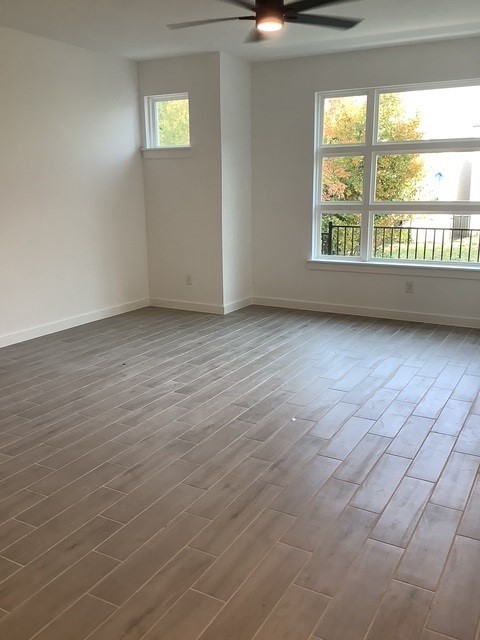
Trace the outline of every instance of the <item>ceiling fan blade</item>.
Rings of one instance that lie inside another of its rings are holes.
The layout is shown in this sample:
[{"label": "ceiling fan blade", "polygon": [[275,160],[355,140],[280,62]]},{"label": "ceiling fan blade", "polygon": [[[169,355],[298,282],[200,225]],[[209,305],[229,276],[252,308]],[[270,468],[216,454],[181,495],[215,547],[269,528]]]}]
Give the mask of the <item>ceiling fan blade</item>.
[{"label": "ceiling fan blade", "polygon": [[256,28],[253,28],[249,33],[247,37],[244,42],[247,43],[253,43],[260,42],[264,41],[268,39],[263,33]]},{"label": "ceiling fan blade", "polygon": [[253,2],[249,2],[246,0],[221,0],[221,1],[241,7],[249,10],[254,11],[256,10],[255,3]]},{"label": "ceiling fan blade", "polygon": [[351,0],[298,0],[294,2],[284,6],[287,13],[296,13],[313,9],[328,5],[334,4],[338,4],[353,1]]},{"label": "ceiling fan blade", "polygon": [[299,14],[295,17],[286,17],[285,21],[289,23],[293,23],[323,27],[328,27],[346,30],[358,25],[363,20],[357,19],[352,19],[330,16],[317,16],[305,14]]},{"label": "ceiling fan blade", "polygon": [[237,17],[223,18],[200,20],[187,22],[177,23],[167,25],[168,29],[174,30],[197,26],[205,25],[215,23],[232,21],[243,20],[253,20],[256,18],[253,16],[246,16],[244,17]]}]

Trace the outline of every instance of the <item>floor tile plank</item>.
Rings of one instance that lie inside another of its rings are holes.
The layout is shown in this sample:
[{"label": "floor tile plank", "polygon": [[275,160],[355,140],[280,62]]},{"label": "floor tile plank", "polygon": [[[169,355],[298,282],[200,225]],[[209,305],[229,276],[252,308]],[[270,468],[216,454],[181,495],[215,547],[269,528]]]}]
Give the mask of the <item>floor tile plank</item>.
[{"label": "floor tile plank", "polygon": [[395,400],[389,406],[370,429],[370,433],[391,438],[395,437],[403,426],[416,406],[414,403],[406,402]]},{"label": "floor tile plank", "polygon": [[[289,486],[285,488],[271,504],[272,509],[296,516],[300,514],[303,509],[305,504],[315,495],[336,470],[341,461],[330,458],[326,458],[320,455],[315,455],[299,472],[296,478]],[[265,474],[261,477],[265,478]]]},{"label": "floor tile plank", "polygon": [[21,521],[14,519],[10,519],[0,525],[0,551],[1,551],[12,544],[16,542],[25,536],[35,528]]},{"label": "floor tile plank", "polygon": [[191,543],[192,547],[213,555],[220,556],[227,548],[240,534],[272,501],[280,493],[280,488],[256,480],[237,498],[214,519]]},{"label": "floor tile plank", "polygon": [[307,504],[301,514],[282,538],[284,543],[309,551],[314,551],[320,543],[326,532],[347,505],[358,487],[357,485],[333,478],[330,478]]},{"label": "floor tile plank", "polygon": [[457,451],[464,453],[480,456],[480,415],[471,414],[467,419],[461,431],[454,448]]},{"label": "floor tile plank", "polygon": [[472,406],[471,403],[459,400],[449,399],[446,403],[434,425],[433,431],[449,435],[456,436],[459,434]]},{"label": "floor tile plank", "polygon": [[18,518],[25,522],[38,527],[68,508],[73,504],[84,498],[94,491],[98,488],[122,473],[124,468],[114,464],[107,462],[89,472],[46,497],[45,499],[19,514]]},{"label": "floor tile plank", "polygon": [[210,597],[190,589],[177,602],[143,638],[142,640],[187,640],[198,640],[199,636],[221,609],[224,604]]},{"label": "floor tile plank", "polygon": [[279,601],[286,590],[307,560],[309,556],[305,551],[284,545],[279,543],[273,547],[269,554],[237,592],[235,596],[221,611],[200,637],[200,640],[223,640],[227,637],[231,640],[251,640],[256,632]]},{"label": "floor tile plank", "polygon": [[139,462],[130,467],[114,479],[106,484],[109,488],[126,493],[130,492],[142,484],[150,478],[179,458],[193,446],[185,441],[173,440],[159,450],[154,452]]},{"label": "floor tile plank", "polygon": [[89,588],[113,569],[117,563],[113,560],[92,552],[77,563],[19,607],[0,621],[0,637],[4,637],[10,640],[27,640],[77,600]]},{"label": "floor tile plank", "polygon": [[240,437],[205,463],[184,481],[187,484],[205,490],[210,489],[230,471],[236,467],[249,456],[255,452],[259,445],[257,441]]},{"label": "floor tile plank", "polygon": [[328,604],[329,599],[317,593],[312,592],[292,584],[285,593],[256,635],[254,640],[307,640]]},{"label": "floor tile plank", "polygon": [[35,636],[35,640],[65,640],[68,636],[68,640],[83,640],[111,615],[115,612],[116,607],[86,594],[44,628],[40,633]]},{"label": "floor tile plank", "polygon": [[103,515],[116,521],[126,524],[144,510],[161,498],[175,486],[194,472],[199,467],[192,463],[179,459],[150,478],[126,495],[118,500],[115,504],[103,512]]},{"label": "floor tile plank", "polygon": [[289,449],[280,456],[275,463],[271,465],[269,469],[265,471],[260,478],[263,482],[277,485],[281,487],[287,487],[293,483],[302,472],[304,468],[322,449],[326,442],[325,440],[307,435],[303,436]]},{"label": "floor tile plank", "polygon": [[106,640],[106,638],[122,638],[122,640],[136,640],[143,637],[184,594],[202,573],[206,570],[213,560],[211,556],[196,550],[185,548],[179,554],[157,573],[120,608],[109,618],[90,636],[88,640]]},{"label": "floor tile plank", "polygon": [[365,640],[406,640],[419,638],[425,622],[433,596],[432,592],[410,585],[396,581],[393,581],[383,599]]},{"label": "floor tile plank", "polygon": [[15,516],[31,507],[44,499],[44,496],[35,493],[25,489],[18,492],[3,500],[0,500],[0,522],[3,522]]},{"label": "floor tile plank", "polygon": [[401,549],[368,539],[362,551],[355,561],[337,593],[328,606],[315,631],[314,635],[325,640],[355,640],[363,639],[374,617],[383,595],[388,586],[402,554]]},{"label": "floor tile plank", "polygon": [[351,502],[353,506],[375,512],[380,513],[385,507],[401,481],[410,463],[410,461],[402,457],[395,456],[388,454],[384,454],[366,478],[364,482],[358,490]]},{"label": "floor tile plank", "polygon": [[202,494],[201,490],[180,483],[162,498],[143,511],[100,546],[98,550],[107,555],[120,560],[124,560],[171,521],[197,498]]},{"label": "floor tile plank", "polygon": [[193,587],[201,592],[227,602],[235,592],[292,523],[294,519],[292,516],[266,509],[240,535],[232,544],[197,582]]},{"label": "floor tile plank", "polygon": [[434,486],[432,483],[412,478],[404,477],[384,510],[371,534],[372,538],[386,543],[405,548],[407,545],[428,501]]},{"label": "floor tile plank", "polygon": [[206,518],[213,519],[217,516],[237,498],[268,468],[270,463],[253,458],[246,458],[196,500],[188,509],[188,511],[195,514]]},{"label": "floor tile plank", "polygon": [[30,562],[98,515],[105,509],[118,500],[120,494],[102,487],[28,534],[2,552],[5,557],[21,564],[26,564]]},{"label": "floor tile plank", "polygon": [[451,455],[442,473],[431,498],[431,502],[454,509],[463,510],[465,507],[480,466],[480,458],[463,453],[459,453],[454,451]]},{"label": "floor tile plank", "polygon": [[414,459],[432,428],[434,421],[430,419],[416,416],[411,416],[406,421],[396,435],[388,449],[388,453]]},{"label": "floor tile plank", "polygon": [[440,582],[427,626],[431,630],[463,640],[475,640],[476,632],[480,617],[480,541],[457,536]]},{"label": "floor tile plank", "polygon": [[362,483],[380,458],[391,443],[391,439],[367,433],[334,473],[334,477],[350,482]]},{"label": "floor tile plank", "polygon": [[375,423],[371,420],[352,416],[340,429],[323,449],[321,454],[323,455],[341,460],[345,460],[355,447]]},{"label": "floor tile plank", "polygon": [[459,529],[458,533],[462,535],[480,540],[480,477],[477,477],[465,510]]},{"label": "floor tile plank", "polygon": [[376,514],[351,507],[346,507],[322,540],[321,543],[296,580],[296,584],[311,590],[319,592],[328,596],[334,596],[338,590],[346,573],[356,556],[363,546],[377,518]]},{"label": "floor tile plank", "polygon": [[326,414],[317,421],[315,425],[310,431],[310,435],[316,436],[322,438],[329,439],[333,437],[343,425],[358,409],[358,405],[348,403],[340,401],[335,404]]},{"label": "floor tile plank", "polygon": [[291,446],[313,427],[314,423],[308,421],[296,419],[293,419],[280,429],[268,440],[254,451],[253,457],[273,463],[277,461],[281,454],[288,450]]},{"label": "floor tile plank", "polygon": [[14,609],[76,562],[93,550],[107,538],[118,530],[119,525],[100,517],[96,517],[24,567],[14,575],[0,584],[0,607],[8,611]]},{"label": "floor tile plank", "polygon": [[455,437],[431,432],[427,437],[407,472],[409,476],[432,482],[436,482],[441,474],[455,443]]},{"label": "floor tile plank", "polygon": [[430,504],[426,508],[419,522],[397,571],[396,577],[400,580],[428,590],[435,590],[439,580],[460,520],[461,512],[436,505]]},{"label": "floor tile plank", "polygon": [[120,606],[180,551],[204,528],[209,521],[203,518],[186,513],[182,513],[143,545],[115,569],[91,591],[92,595],[115,605]]}]

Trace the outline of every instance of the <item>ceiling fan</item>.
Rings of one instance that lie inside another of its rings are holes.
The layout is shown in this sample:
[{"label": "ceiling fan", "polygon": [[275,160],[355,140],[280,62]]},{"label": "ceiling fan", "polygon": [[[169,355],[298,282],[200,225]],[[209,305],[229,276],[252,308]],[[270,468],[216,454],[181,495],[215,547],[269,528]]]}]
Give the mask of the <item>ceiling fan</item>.
[{"label": "ceiling fan", "polygon": [[255,21],[255,27],[248,35],[246,42],[259,42],[267,39],[269,33],[281,30],[287,23],[334,28],[344,30],[349,29],[360,23],[361,19],[351,19],[332,16],[321,16],[302,13],[306,11],[328,5],[342,3],[350,0],[298,0],[287,4],[282,0],[222,0],[254,12],[253,16],[246,16],[200,20],[167,25],[169,29],[179,29],[208,24],[232,21]]}]

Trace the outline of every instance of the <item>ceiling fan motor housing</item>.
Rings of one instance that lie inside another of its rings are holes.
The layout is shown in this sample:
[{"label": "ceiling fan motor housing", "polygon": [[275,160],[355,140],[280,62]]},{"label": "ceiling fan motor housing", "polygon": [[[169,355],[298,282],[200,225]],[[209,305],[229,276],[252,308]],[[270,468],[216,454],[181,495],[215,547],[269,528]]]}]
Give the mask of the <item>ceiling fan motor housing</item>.
[{"label": "ceiling fan motor housing", "polygon": [[273,22],[278,24],[282,28],[284,24],[284,4],[283,0],[256,0],[255,4],[256,10],[256,27],[262,29],[263,24]]}]

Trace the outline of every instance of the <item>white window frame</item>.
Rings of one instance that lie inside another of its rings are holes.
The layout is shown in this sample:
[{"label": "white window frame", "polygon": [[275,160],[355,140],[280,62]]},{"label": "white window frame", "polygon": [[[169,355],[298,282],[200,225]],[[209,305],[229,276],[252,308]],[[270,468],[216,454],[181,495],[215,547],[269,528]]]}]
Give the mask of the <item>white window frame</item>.
[{"label": "white window frame", "polygon": [[[190,101],[188,92],[149,96],[144,97],[145,137],[145,145],[144,150],[174,150],[191,149],[190,113]],[[161,145],[158,134],[159,129],[158,114],[157,106],[159,102],[178,101],[176,100],[187,100],[189,108],[189,144],[173,146]]]},{"label": "white window frame", "polygon": [[[480,215],[480,201],[427,202],[423,201],[407,202],[385,202],[375,201],[375,176],[377,156],[401,153],[475,151],[480,151],[480,138],[463,138],[397,142],[386,142],[378,141],[378,122],[379,96],[384,93],[396,93],[434,89],[475,86],[480,85],[480,79],[457,82],[430,83],[357,89],[342,91],[316,92],[315,127],[314,186],[311,254],[310,263],[371,265],[417,267],[432,267],[445,269],[480,269],[480,264],[475,262],[411,260],[388,258],[373,258],[372,253],[374,218],[375,214],[393,212],[464,214],[469,212]],[[367,96],[365,143],[343,144],[323,144],[323,117],[325,100],[334,97],[349,97],[352,96]],[[336,201],[322,201],[322,162],[324,157],[339,157],[361,155],[365,157],[364,167],[363,200],[358,202]],[[322,254],[319,243],[322,215],[348,212],[361,214],[361,227],[360,256],[335,256]]]}]

